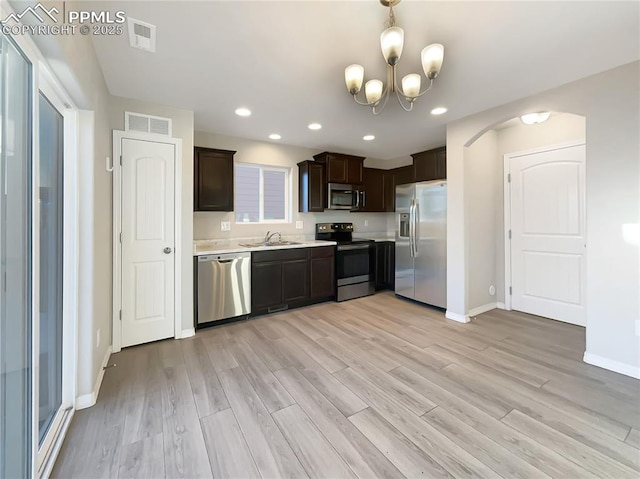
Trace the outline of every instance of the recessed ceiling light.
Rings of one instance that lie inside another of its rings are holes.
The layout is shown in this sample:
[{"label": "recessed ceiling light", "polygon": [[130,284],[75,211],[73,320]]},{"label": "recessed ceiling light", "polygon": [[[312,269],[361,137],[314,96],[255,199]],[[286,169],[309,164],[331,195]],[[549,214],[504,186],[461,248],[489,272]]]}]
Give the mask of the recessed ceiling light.
[{"label": "recessed ceiling light", "polygon": [[308,125],[308,128],[312,130],[318,130],[322,128],[322,125],[318,123],[312,123]]},{"label": "recessed ceiling light", "polygon": [[521,120],[524,124],[530,125],[545,122],[549,117],[551,112],[535,112],[537,113],[532,113],[520,116]]},{"label": "recessed ceiling light", "polygon": [[269,135],[269,138],[273,140],[279,140],[281,139],[281,135],[274,133]]},{"label": "recessed ceiling light", "polygon": [[363,138],[363,140],[367,141],[371,141],[375,139],[375,136],[373,135],[365,135]]},{"label": "recessed ceiling light", "polygon": [[447,108],[443,107],[437,107],[431,110],[431,112],[432,115],[441,115],[447,112],[448,111]]},{"label": "recessed ceiling light", "polygon": [[242,107],[235,110],[235,114],[239,116],[246,117],[251,115],[251,111],[248,108]]}]

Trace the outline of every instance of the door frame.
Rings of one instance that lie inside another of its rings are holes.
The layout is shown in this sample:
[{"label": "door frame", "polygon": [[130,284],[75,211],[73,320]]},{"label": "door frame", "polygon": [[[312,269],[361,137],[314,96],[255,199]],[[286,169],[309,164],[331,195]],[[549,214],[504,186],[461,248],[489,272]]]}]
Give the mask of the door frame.
[{"label": "door frame", "polygon": [[181,242],[182,226],[182,139],[155,134],[113,130],[113,224],[112,232],[113,238],[113,296],[112,323],[112,352],[117,352],[121,351],[122,337],[121,339],[122,329],[120,313],[122,302],[122,249],[120,241],[120,234],[122,230],[122,167],[120,160],[122,153],[122,140],[127,139],[159,143],[170,144],[174,146],[175,155],[174,162],[174,220],[175,224],[174,232],[174,337],[178,340],[181,336],[182,280],[182,246]]},{"label": "door frame", "polygon": [[[510,170],[511,160],[515,158],[534,154],[586,145],[586,140],[576,140],[515,152],[504,154],[503,161],[503,202],[504,208],[503,212],[504,224],[503,236],[504,240],[504,310],[512,310],[512,304],[510,290],[512,283],[511,257],[512,257],[510,232],[511,228],[511,193]],[[586,200],[585,202],[584,220],[586,221]],[[588,251],[585,248],[585,260]],[[585,242],[586,240],[586,226],[585,228]],[[586,158],[585,160],[585,171],[586,169]],[[585,190],[585,201],[586,199],[586,188]]]}]

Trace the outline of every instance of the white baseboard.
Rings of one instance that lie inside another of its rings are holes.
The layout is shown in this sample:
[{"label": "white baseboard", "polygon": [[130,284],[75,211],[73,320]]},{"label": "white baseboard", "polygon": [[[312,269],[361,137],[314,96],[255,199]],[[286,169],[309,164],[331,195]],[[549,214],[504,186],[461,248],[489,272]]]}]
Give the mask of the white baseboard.
[{"label": "white baseboard", "polygon": [[185,329],[181,331],[181,334],[179,338],[176,339],[183,339],[191,337],[195,335],[195,328],[188,328],[190,329]]},{"label": "white baseboard", "polygon": [[458,322],[462,323],[466,323],[470,322],[470,319],[468,315],[463,315],[456,313],[447,310],[445,316],[448,319]]},{"label": "white baseboard", "polygon": [[112,346],[109,346],[102,361],[100,369],[97,376],[93,391],[91,393],[79,396],[76,399],[75,409],[78,410],[87,408],[92,406],[96,403],[100,388],[104,375],[105,367],[107,366],[110,356],[112,352]]},{"label": "white baseboard", "polygon": [[490,303],[483,305],[469,310],[468,315],[469,317],[473,317],[497,308],[497,303]]},{"label": "white baseboard", "polygon": [[506,304],[503,302],[497,302],[496,304],[496,308],[504,310],[506,310]]},{"label": "white baseboard", "polygon": [[612,371],[638,379],[640,379],[640,367],[631,365],[606,358],[591,353],[585,352],[582,360],[586,363]]}]

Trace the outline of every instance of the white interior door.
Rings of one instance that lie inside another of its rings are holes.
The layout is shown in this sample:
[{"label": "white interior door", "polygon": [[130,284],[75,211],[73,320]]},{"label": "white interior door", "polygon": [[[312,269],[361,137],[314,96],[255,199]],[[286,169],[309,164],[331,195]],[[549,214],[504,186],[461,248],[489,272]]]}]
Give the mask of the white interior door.
[{"label": "white interior door", "polygon": [[585,298],[586,286],[585,255],[586,249],[585,224],[585,145],[578,145],[510,158],[511,185],[510,192],[511,215],[511,281],[512,288],[511,305],[513,309],[579,325],[585,325]]},{"label": "white interior door", "polygon": [[121,343],[122,347],[168,338],[174,336],[175,243],[175,148],[173,144],[122,138],[122,328]]}]

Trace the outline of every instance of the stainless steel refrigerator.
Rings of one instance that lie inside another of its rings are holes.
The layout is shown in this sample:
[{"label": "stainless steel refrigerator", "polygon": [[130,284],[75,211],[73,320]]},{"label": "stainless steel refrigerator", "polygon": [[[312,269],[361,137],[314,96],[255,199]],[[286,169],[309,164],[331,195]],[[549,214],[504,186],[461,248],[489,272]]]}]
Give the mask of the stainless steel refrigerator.
[{"label": "stainless steel refrigerator", "polygon": [[430,181],[412,184],[396,186],[395,291],[397,295],[446,309],[446,212],[447,192],[446,181]]}]

